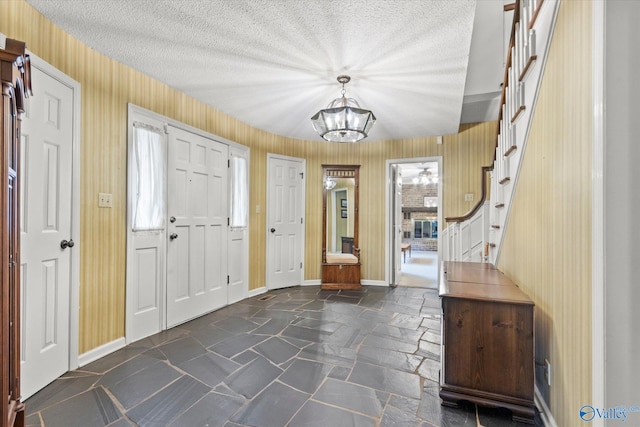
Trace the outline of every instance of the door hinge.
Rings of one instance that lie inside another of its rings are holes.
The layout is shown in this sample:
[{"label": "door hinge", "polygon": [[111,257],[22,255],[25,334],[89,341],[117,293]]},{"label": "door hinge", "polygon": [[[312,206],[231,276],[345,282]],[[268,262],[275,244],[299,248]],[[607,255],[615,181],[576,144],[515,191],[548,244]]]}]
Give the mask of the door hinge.
[{"label": "door hinge", "polygon": [[228,216],[227,221],[227,225],[230,226],[230,219]]},{"label": "door hinge", "polygon": [[300,269],[302,269],[302,267],[303,263],[301,261],[300,263]]},{"label": "door hinge", "polygon": [[303,218],[301,218],[301,224],[303,224]]},{"label": "door hinge", "polygon": [[230,284],[230,277],[231,276],[227,275],[227,284]]},{"label": "door hinge", "polygon": [[300,172],[299,175],[300,173],[301,179],[304,179],[304,172]]}]

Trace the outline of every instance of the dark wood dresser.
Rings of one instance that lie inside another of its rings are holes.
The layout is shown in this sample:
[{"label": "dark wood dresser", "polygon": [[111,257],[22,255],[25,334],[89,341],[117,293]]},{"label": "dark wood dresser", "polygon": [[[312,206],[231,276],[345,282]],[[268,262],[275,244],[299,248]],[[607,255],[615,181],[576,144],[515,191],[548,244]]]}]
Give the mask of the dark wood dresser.
[{"label": "dark wood dresser", "polygon": [[466,400],[482,406],[507,408],[512,411],[514,420],[533,422],[535,414],[534,395],[534,303],[510,280],[489,263],[444,262],[439,292],[442,303],[442,359],[440,394],[443,405],[456,406],[459,401]]}]

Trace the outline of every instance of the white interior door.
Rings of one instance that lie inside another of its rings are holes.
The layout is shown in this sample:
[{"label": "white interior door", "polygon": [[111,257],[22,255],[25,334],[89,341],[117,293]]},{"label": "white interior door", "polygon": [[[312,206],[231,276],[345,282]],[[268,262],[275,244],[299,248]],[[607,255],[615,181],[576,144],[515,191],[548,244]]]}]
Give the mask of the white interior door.
[{"label": "white interior door", "polygon": [[274,289],[302,284],[303,278],[302,262],[304,251],[304,162],[300,159],[269,157],[268,176],[267,261],[267,288]]},{"label": "white interior door", "polygon": [[167,327],[171,327],[226,305],[228,300],[227,292],[228,272],[227,268],[228,190],[228,145],[170,126],[169,132],[168,179],[168,204],[167,295]]},{"label": "white interior door", "polygon": [[401,170],[398,164],[391,165],[392,213],[392,228],[391,233],[392,239],[392,274],[391,285],[398,285],[401,279],[401,274],[402,258],[401,254],[402,234],[402,222],[403,218],[402,211],[402,185]]},{"label": "white interior door", "polygon": [[79,250],[72,244],[72,170],[73,136],[73,89],[67,86],[34,66],[32,70],[33,86],[37,92],[28,101],[28,112],[22,128],[21,203],[21,297],[22,301],[21,348],[21,387],[23,398],[27,398],[69,370],[70,332],[71,252]]}]

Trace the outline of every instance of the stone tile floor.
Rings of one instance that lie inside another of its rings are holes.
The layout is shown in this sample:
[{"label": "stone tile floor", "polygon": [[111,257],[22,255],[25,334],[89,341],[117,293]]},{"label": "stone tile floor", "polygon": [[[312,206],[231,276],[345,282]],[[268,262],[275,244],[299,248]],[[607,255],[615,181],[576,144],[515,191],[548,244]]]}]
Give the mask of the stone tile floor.
[{"label": "stone tile floor", "polygon": [[442,407],[438,395],[440,348],[440,302],[435,289],[367,287],[360,291],[323,291],[317,286],[281,289],[248,299],[132,344],[101,359],[63,376],[26,401],[27,425],[48,427],[135,426],[258,426],[262,427],[291,426],[403,426],[476,426],[497,427],[521,425],[512,421],[508,411],[483,409],[470,404],[459,408]]}]

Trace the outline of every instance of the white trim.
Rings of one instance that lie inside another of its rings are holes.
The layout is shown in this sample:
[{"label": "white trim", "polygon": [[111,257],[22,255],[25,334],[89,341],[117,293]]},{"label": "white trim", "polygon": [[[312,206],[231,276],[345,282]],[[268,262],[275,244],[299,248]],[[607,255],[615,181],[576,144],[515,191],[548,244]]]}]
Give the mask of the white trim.
[{"label": "white trim", "polygon": [[370,286],[387,287],[389,286],[388,282],[384,280],[361,280],[361,284],[364,286]]},{"label": "white trim", "polygon": [[124,337],[120,337],[120,338],[102,345],[80,355],[78,358],[79,368],[86,365],[101,358],[110,354],[126,346],[126,341]]},{"label": "white trim", "polygon": [[[432,156],[430,157],[418,157],[412,158],[390,159],[386,160],[385,173],[385,269],[385,286],[390,285],[391,275],[391,264],[392,264],[390,247],[391,243],[390,231],[392,218],[390,194],[391,170],[391,164],[397,164],[424,163],[438,163],[438,173],[439,177],[437,202],[438,204],[438,236],[437,240],[438,254],[438,260],[442,259],[442,229],[443,220],[442,213],[443,187],[445,184],[443,169],[443,156]],[[438,262],[438,281],[440,273],[440,262]]]},{"label": "white trim", "polygon": [[267,292],[268,290],[265,285],[265,287],[257,288],[258,289],[249,290],[247,294],[247,298],[249,298],[263,294]]},{"label": "white trim", "polygon": [[306,280],[301,283],[301,286],[320,286],[321,284],[321,280],[319,279],[315,279],[311,280]]},{"label": "white trim", "polygon": [[[265,232],[271,228],[269,224],[270,220],[269,216],[270,208],[268,204],[270,199],[270,173],[271,161],[274,159],[279,159],[299,163],[303,174],[302,191],[300,203],[300,213],[302,218],[300,242],[301,246],[301,258],[302,266],[300,270],[300,275],[298,279],[298,283],[304,283],[305,261],[306,229],[306,180],[307,176],[306,165],[306,159],[271,153],[267,153],[267,172],[265,218]],[[271,256],[269,250],[269,237],[268,232],[265,240],[266,260],[266,266],[265,277],[268,282],[269,279],[269,268],[271,260]],[[271,290],[267,282],[266,286],[268,290]]]},{"label": "white trim", "polygon": [[69,370],[76,369],[79,365],[78,347],[79,337],[79,316],[80,250],[82,243],[80,237],[80,182],[81,160],[80,152],[81,146],[80,140],[81,136],[81,84],[28,50],[32,66],[37,68],[71,89],[73,93],[72,134],[72,172],[71,205],[71,239],[78,243],[75,250],[71,250],[71,265],[70,269],[71,281],[70,285],[69,318]]},{"label": "white trim", "polygon": [[[605,327],[606,323],[605,310],[605,244],[604,232],[605,224],[604,178],[605,136],[605,116],[604,112],[605,90],[605,9],[604,0],[594,0],[593,5],[592,73],[593,83],[593,121],[592,166],[592,267],[592,363],[591,371],[592,379],[591,405],[595,407],[605,407],[605,383],[606,373],[605,354],[606,344]],[[604,425],[603,419],[593,419],[593,426],[600,426]]]},{"label": "white trim", "polygon": [[547,405],[539,389],[536,384],[534,390],[534,400],[535,404],[539,411],[542,420],[545,427],[558,427],[558,424],[556,422],[550,409]]}]

